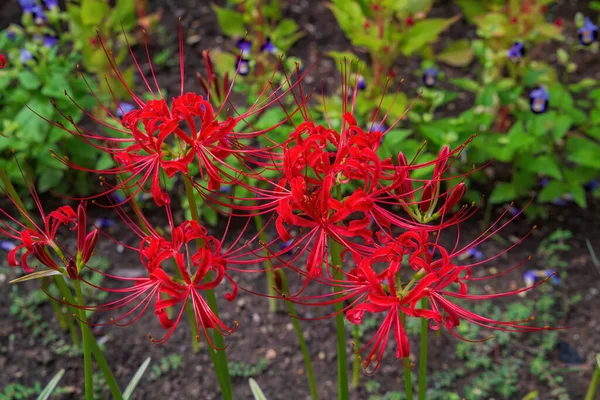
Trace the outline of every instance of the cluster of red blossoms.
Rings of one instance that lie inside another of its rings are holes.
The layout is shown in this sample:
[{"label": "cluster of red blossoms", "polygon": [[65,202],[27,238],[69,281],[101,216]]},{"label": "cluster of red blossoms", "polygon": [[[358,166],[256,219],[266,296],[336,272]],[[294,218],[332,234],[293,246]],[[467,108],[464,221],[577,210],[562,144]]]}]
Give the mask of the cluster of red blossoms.
[{"label": "cluster of red blossoms", "polygon": [[[310,111],[309,97],[303,93],[301,71],[275,88],[268,87],[248,110],[240,114],[228,100],[232,84],[220,82],[214,74],[210,60],[206,55],[205,96],[182,91],[169,101],[164,98],[152,71],[152,83],[141,77],[153,100],[145,101],[129,89],[135,107],[121,117],[102,104],[114,122],[97,121],[102,131],[95,132],[73,123],[49,122],[112,156],[116,166],[103,171],[89,171],[101,174],[104,191],[93,198],[108,195],[110,206],[136,235],[138,244],[121,244],[138,254],[146,272],[142,277],[122,277],[95,270],[87,265],[101,232],[97,227],[87,234],[85,205],[80,205],[76,213],[67,205],[45,216],[38,198],[32,190],[45,224],[38,227],[30,217],[25,226],[5,212],[9,220],[0,231],[19,244],[9,254],[10,265],[21,265],[26,273],[35,270],[26,262],[31,255],[47,268],[119,297],[104,304],[79,306],[91,310],[120,313],[108,323],[123,326],[138,320],[151,307],[167,334],[153,342],[162,343],[169,338],[180,321],[185,308],[191,305],[198,329],[212,345],[208,328],[227,336],[237,328],[237,323],[225,324],[208,302],[207,293],[227,281],[233,288],[224,297],[232,301],[239,292],[231,273],[262,272],[273,267],[298,275],[302,287],[294,294],[281,294],[287,301],[319,307],[343,302],[342,312],[351,323],[360,324],[365,313],[383,315],[383,321],[375,334],[360,351],[367,353],[363,365],[368,372],[378,368],[392,330],[398,358],[409,356],[409,342],[403,326],[403,316],[427,319],[432,330],[444,326],[453,334],[463,320],[491,329],[510,331],[533,331],[549,328],[525,325],[525,321],[498,321],[473,313],[455,303],[453,299],[482,300],[520,293],[534,286],[506,293],[478,295],[468,293],[470,282],[502,276],[523,264],[507,268],[492,276],[483,276],[475,268],[501,256],[470,262],[463,256],[496,233],[517,216],[503,216],[475,240],[460,248],[460,234],[450,250],[440,243],[442,231],[460,232],[460,224],[474,214],[477,207],[460,205],[465,192],[464,177],[450,173],[466,144],[454,150],[445,147],[434,160],[422,163],[407,159],[401,151],[391,158],[381,157],[378,149],[398,120],[387,131],[361,128],[352,114],[357,92],[343,86],[343,119],[339,128],[316,123]],[[187,187],[198,191],[206,206],[226,211],[227,226],[221,239],[211,236],[199,221],[189,220],[175,224],[166,183],[170,180],[184,181]],[[167,234],[151,225],[134,201],[140,191],[149,192],[156,206],[164,209],[168,220]],[[249,121],[271,106],[287,107],[287,118],[266,129],[256,130]],[[57,231],[63,224],[77,230],[77,253],[73,257],[56,242]],[[95,286],[85,275],[97,272],[126,284],[121,288]],[[254,196],[244,198],[218,190],[223,184],[247,188]],[[250,233],[249,225],[258,215],[268,220],[260,232]],[[269,137],[274,130],[289,129],[289,137],[281,144]],[[234,219],[246,219],[234,236],[230,222]],[[127,192],[126,200],[114,201],[115,190]],[[274,235],[268,243],[257,240],[262,232]],[[86,170],[66,158],[57,157],[70,167]],[[306,295],[308,285],[316,286],[319,294]],[[135,210],[135,218],[126,214],[125,202]],[[115,74],[126,84],[112,58]],[[270,146],[258,147],[259,137]],[[387,118],[375,115],[373,121]],[[184,76],[182,57],[181,80]]]}]

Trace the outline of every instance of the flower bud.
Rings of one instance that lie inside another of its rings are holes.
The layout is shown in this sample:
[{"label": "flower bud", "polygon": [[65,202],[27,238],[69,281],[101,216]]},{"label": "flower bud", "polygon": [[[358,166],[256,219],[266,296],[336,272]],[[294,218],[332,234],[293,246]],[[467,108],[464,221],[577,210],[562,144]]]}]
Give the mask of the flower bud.
[{"label": "flower bud", "polygon": [[439,180],[446,168],[449,154],[450,154],[450,150],[449,146],[445,146],[439,151],[438,159],[435,165],[433,175],[433,180]]},{"label": "flower bud", "polygon": [[75,261],[71,258],[69,261],[66,269],[67,269],[68,276],[73,280],[78,280],[79,278],[79,274],[77,266]]},{"label": "flower bud", "polygon": [[426,212],[430,209],[432,199],[434,196],[435,189],[435,185],[430,180],[424,187],[420,204],[420,208],[421,212]]},{"label": "flower bud", "polygon": [[454,188],[448,197],[443,209],[443,213],[449,211],[457,205],[464,195],[466,191],[466,185],[461,182]]},{"label": "flower bud", "polygon": [[100,234],[100,232],[98,229],[94,229],[92,232],[87,235],[85,239],[85,243],[83,248],[82,263],[84,266],[88,262],[91,257],[93,253]]}]

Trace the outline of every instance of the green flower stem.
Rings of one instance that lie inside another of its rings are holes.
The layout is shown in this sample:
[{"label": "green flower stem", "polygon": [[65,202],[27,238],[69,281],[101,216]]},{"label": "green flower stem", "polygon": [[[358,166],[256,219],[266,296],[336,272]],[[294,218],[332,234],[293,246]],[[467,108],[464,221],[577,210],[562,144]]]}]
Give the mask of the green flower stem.
[{"label": "green flower stem", "polygon": [[596,395],[596,392],[600,383],[600,368],[597,364],[594,369],[594,373],[586,394],[585,399],[586,400],[594,400]]},{"label": "green flower stem", "polygon": [[405,388],[406,400],[413,400],[413,392],[411,378],[411,373],[410,358],[406,357],[402,359],[402,360],[404,368],[404,376]]},{"label": "green flower stem", "polygon": [[[222,350],[215,351],[210,345],[208,347],[211,358],[213,362],[222,393],[223,399],[228,400],[232,400],[233,396],[232,391],[231,380],[226,355],[226,353]],[[192,218],[199,222],[198,206],[195,199],[193,186],[188,176],[183,179],[185,187]],[[208,305],[218,318],[218,309],[216,297],[213,290],[205,290]],[[213,330],[213,342],[217,349],[224,349],[225,347],[223,336],[217,330]],[[206,281],[212,281],[212,275],[210,271],[206,274]],[[201,241],[196,241],[200,248]]]},{"label": "green flower stem", "polygon": [[[111,392],[113,399],[119,400],[123,399],[121,391],[115,378],[102,352],[90,330],[89,326],[85,325],[82,329],[82,331],[87,331],[91,340],[91,348],[92,354],[103,374],[106,382]],[[76,303],[71,292],[64,279],[63,276],[54,276],[55,282],[61,294],[66,301],[71,304],[75,304]],[[74,313],[79,313],[78,309],[74,307]]]},{"label": "green flower stem", "polygon": [[[91,331],[87,327],[87,318],[85,309],[80,309],[79,312],[80,323],[83,341],[83,347],[82,347],[84,359],[85,396],[85,400],[94,400],[93,385],[93,372],[91,348]],[[84,301],[80,283],[77,279],[74,283],[77,301],[80,306],[85,304]]]},{"label": "green flower stem", "polygon": [[[419,372],[419,385],[418,400],[425,400],[426,387],[427,369],[428,338],[428,322],[426,318],[421,318],[421,328],[420,349]],[[427,299],[423,298],[421,301],[421,308],[427,308]]]},{"label": "green flower stem", "polygon": [[[406,396],[406,400],[413,400],[413,392],[411,376],[411,363],[409,357],[405,357],[402,359],[404,371],[405,392]],[[405,324],[405,314],[400,312],[400,318],[403,325]]]},{"label": "green flower stem", "polygon": [[[267,280],[267,289],[269,297],[268,299],[269,303],[269,312],[276,312],[278,307],[278,303],[276,298],[277,294],[274,287],[275,283],[274,277],[274,273],[271,262],[268,260],[268,267],[266,272]],[[267,243],[266,234],[264,230],[264,223],[262,215],[258,214],[253,217],[256,228],[259,233],[259,240],[263,243]],[[262,249],[266,257],[268,256],[268,249]]]},{"label": "green flower stem", "polygon": [[[353,366],[352,385],[355,389],[359,386],[359,382],[361,365],[361,361],[357,352],[354,355]],[[358,325],[353,325],[353,338],[355,346],[359,346],[360,340],[361,339]]]},{"label": "green flower stem", "polygon": [[[347,359],[344,320],[343,303],[339,302],[335,304],[336,313],[337,349],[338,384],[338,399],[345,400],[349,399],[348,382]],[[334,269],[333,278],[339,280],[343,279],[341,254],[342,250],[341,245],[333,239],[329,239],[329,243],[332,267]],[[334,293],[340,292],[343,288],[334,287]],[[342,295],[336,295],[337,299]]]},{"label": "green flower stem", "polygon": [[[301,326],[296,313],[294,305],[292,301],[286,301],[289,314],[292,318],[292,322],[295,329],[299,344],[304,358],[304,362],[307,370],[307,376],[312,400],[318,400],[318,393],[315,379],[310,356],[306,343],[304,339]],[[283,270],[280,269],[276,271],[280,278],[282,291],[286,296],[288,293],[288,285],[287,278]]]}]

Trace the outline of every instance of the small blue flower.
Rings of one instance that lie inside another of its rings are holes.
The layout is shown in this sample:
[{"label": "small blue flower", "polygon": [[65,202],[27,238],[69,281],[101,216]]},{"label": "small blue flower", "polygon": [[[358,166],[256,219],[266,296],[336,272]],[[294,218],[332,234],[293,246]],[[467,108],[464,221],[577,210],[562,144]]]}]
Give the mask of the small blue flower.
[{"label": "small blue flower", "polygon": [[543,279],[550,278],[550,280],[553,284],[558,285],[561,283],[560,278],[557,276],[555,271],[550,269],[544,270],[529,270],[524,273],[523,278],[526,286],[531,286]]},{"label": "small blue flower", "polygon": [[598,36],[598,26],[597,26],[591,22],[590,18],[586,17],[584,24],[578,31],[578,33],[581,44],[586,46],[592,43],[597,40]]},{"label": "small blue flower", "polygon": [[365,78],[361,75],[359,75],[357,83],[357,88],[360,90],[365,90],[366,88],[366,83]]},{"label": "small blue flower", "polygon": [[277,50],[276,46],[273,44],[270,38],[267,38],[264,44],[263,44],[260,49],[263,53],[264,52],[271,54],[275,54],[275,53]]},{"label": "small blue flower", "polygon": [[20,50],[20,62],[23,64],[27,63],[29,61],[33,60],[33,54],[28,50],[23,48],[21,49]]},{"label": "small blue flower", "polygon": [[43,25],[47,20],[47,17],[43,10],[42,6],[40,5],[35,5],[31,8],[31,12],[33,15],[35,24],[39,25]]},{"label": "small blue flower", "polygon": [[434,87],[437,82],[437,78],[439,74],[439,71],[435,68],[432,67],[425,69],[423,75],[423,82],[425,86],[430,87]]},{"label": "small blue flower", "polygon": [[525,48],[523,43],[521,42],[515,42],[511,48],[507,51],[507,55],[510,60],[516,63],[520,62],[523,58],[525,55]]},{"label": "small blue flower", "polygon": [[237,71],[239,75],[244,76],[248,75],[250,71],[249,60],[238,57],[238,58],[235,65]]},{"label": "small blue flower", "polygon": [[219,189],[219,192],[222,193],[230,193],[232,190],[231,186],[227,185],[221,185]]},{"label": "small blue flower", "polygon": [[584,189],[588,192],[592,192],[598,188],[599,186],[599,184],[597,180],[592,180],[584,184]]},{"label": "small blue flower", "polygon": [[552,203],[557,206],[566,206],[569,202],[573,201],[573,197],[571,193],[567,193],[560,197],[554,200],[553,201]]},{"label": "small blue flower", "polygon": [[7,36],[9,40],[14,41],[16,38],[16,32],[12,29],[9,28],[7,31]]},{"label": "small blue flower", "polygon": [[513,217],[518,215],[521,211],[521,209],[513,205],[508,208],[508,213]]},{"label": "small blue flower", "polygon": [[242,56],[249,55],[252,49],[252,42],[245,39],[240,39],[237,44]]},{"label": "small blue flower", "polygon": [[126,198],[120,193],[116,191],[110,194],[110,196],[115,200],[117,204],[123,204],[126,200]]},{"label": "small blue flower", "polygon": [[34,7],[38,6],[36,0],[19,0],[19,3],[23,9],[24,12],[26,13],[30,13],[34,12]]},{"label": "small blue flower", "polygon": [[120,102],[119,104],[119,108],[117,108],[116,113],[117,117],[122,119],[126,114],[136,109],[136,108],[133,104],[125,102]]},{"label": "small blue flower", "polygon": [[116,223],[114,220],[106,218],[98,218],[97,220],[96,218],[94,225],[99,229],[109,229],[113,227]]},{"label": "small blue flower", "polygon": [[467,249],[466,255],[471,258],[476,259],[474,260],[480,261],[484,259],[484,254],[479,250],[475,247],[474,247]]},{"label": "small blue flower", "polygon": [[292,253],[293,249],[293,245],[294,241],[293,239],[289,239],[289,240],[282,243],[281,242],[280,249],[281,250],[288,250],[283,254],[287,255]]},{"label": "small blue flower", "polygon": [[58,2],[58,0],[43,0],[45,5],[48,9],[58,8],[59,7]]},{"label": "small blue flower", "polygon": [[9,252],[16,248],[17,246],[16,244],[12,242],[7,240],[2,240],[4,241],[0,241],[0,249],[5,250],[3,251]]},{"label": "small blue flower", "polygon": [[530,93],[530,97],[531,109],[533,113],[539,114],[545,112],[547,108],[549,100],[549,93],[544,86],[540,86],[539,88],[534,90]]},{"label": "small blue flower", "polygon": [[548,177],[544,177],[540,180],[540,184],[542,188],[546,187],[547,186],[549,182],[549,178]]},{"label": "small blue flower", "polygon": [[43,42],[45,47],[50,48],[54,47],[57,43],[58,45],[59,40],[58,38],[50,35],[45,35],[44,38]]}]

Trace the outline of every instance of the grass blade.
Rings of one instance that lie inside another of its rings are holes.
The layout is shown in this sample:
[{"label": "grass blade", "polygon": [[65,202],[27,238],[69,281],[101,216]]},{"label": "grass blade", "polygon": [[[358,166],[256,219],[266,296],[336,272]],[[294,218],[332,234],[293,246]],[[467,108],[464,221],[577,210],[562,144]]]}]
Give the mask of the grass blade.
[{"label": "grass blade", "polygon": [[54,375],[54,376],[42,391],[37,398],[37,400],[45,400],[49,399],[52,393],[55,389],[65,372],[65,370],[61,369],[58,373]]},{"label": "grass blade", "polygon": [[149,356],[140,366],[133,376],[130,381],[127,385],[123,393],[123,399],[128,400],[133,393],[136,387],[144,374],[150,363],[151,359]]},{"label": "grass blade", "polygon": [[267,399],[263,392],[254,378],[249,378],[249,384],[255,400],[267,400]]}]

